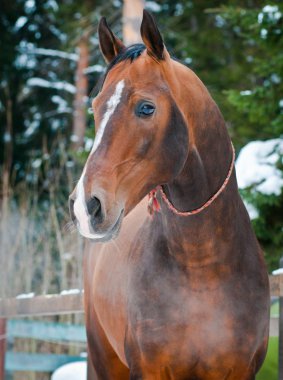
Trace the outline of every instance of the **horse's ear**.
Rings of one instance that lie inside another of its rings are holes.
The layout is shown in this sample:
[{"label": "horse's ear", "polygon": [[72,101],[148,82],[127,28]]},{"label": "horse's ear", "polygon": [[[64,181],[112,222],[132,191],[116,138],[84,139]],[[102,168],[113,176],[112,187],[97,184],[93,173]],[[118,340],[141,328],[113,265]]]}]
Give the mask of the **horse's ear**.
[{"label": "horse's ear", "polygon": [[121,40],[117,37],[115,36],[111,30],[108,25],[105,17],[102,17],[99,23],[98,30],[99,42],[101,51],[107,63],[109,63],[121,52],[125,49],[125,47]]},{"label": "horse's ear", "polygon": [[147,11],[143,9],[143,17],[141,25],[141,36],[144,43],[147,49],[148,54],[159,60],[164,59],[164,45],[163,40],[160,33],[155,21],[152,15]]}]

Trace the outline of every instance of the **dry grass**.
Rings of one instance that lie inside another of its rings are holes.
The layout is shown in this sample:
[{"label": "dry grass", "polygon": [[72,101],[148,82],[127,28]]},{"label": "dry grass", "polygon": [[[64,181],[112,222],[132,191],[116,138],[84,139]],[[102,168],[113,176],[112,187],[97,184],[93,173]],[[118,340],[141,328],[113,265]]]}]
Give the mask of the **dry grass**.
[{"label": "dry grass", "polygon": [[[75,169],[63,146],[56,150],[56,159],[47,151],[39,167],[33,167],[31,163],[26,179],[7,190],[7,197],[1,199],[0,208],[0,297],[14,297],[23,293],[47,294],[60,292],[65,289],[82,288],[82,274],[83,240],[69,224],[70,220],[68,208],[68,195],[73,189],[75,183],[73,175]],[[72,344],[64,345],[30,339],[16,339],[12,350],[33,353],[43,352],[77,354],[87,349],[84,347]],[[44,380],[50,378],[50,374],[38,373],[18,372],[13,375],[14,380]],[[48,320],[70,323],[84,323],[82,315],[49,316]]]},{"label": "dry grass", "polygon": [[[0,297],[12,297],[22,293],[34,292],[36,294],[57,293],[65,289],[82,287],[82,261],[83,241],[75,230],[65,227],[70,221],[68,209],[68,194],[72,191],[75,182],[72,175],[73,169],[63,147],[55,166],[50,153],[45,155],[48,159],[42,161],[41,167],[30,167],[30,172],[26,176],[27,180],[18,183],[15,187],[9,190],[8,195],[1,203],[0,228],[0,243],[1,247],[0,258],[1,275],[0,280]],[[32,183],[27,179],[32,178]]]}]

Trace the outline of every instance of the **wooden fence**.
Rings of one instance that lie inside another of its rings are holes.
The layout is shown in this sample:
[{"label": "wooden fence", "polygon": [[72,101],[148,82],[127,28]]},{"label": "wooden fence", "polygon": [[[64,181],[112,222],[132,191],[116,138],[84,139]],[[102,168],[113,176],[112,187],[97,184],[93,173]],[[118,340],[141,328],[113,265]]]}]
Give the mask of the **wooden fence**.
[{"label": "wooden fence", "polygon": [[[6,334],[7,348],[5,358],[5,372],[8,373],[7,378],[12,373],[19,371],[46,372],[53,372],[62,365],[73,362],[86,361],[86,352],[87,342],[85,326],[76,324],[48,322],[22,319],[8,319],[6,325]],[[38,341],[43,341],[54,344],[59,344],[64,346],[69,345],[75,346],[85,351],[78,355],[73,355],[41,352],[40,353],[15,352],[10,348],[16,338],[25,339],[34,339]]]},{"label": "wooden fence", "polygon": [[[5,380],[5,364],[8,364],[10,368],[13,360],[19,360],[19,364],[28,357],[24,356],[20,353],[16,354],[7,353],[6,350],[6,337],[8,321],[13,318],[17,318],[47,316],[68,314],[79,313],[83,313],[83,296],[82,292],[77,294],[53,295],[38,296],[25,298],[18,298],[4,299],[0,300],[0,380]],[[65,356],[56,359],[57,364],[58,362],[65,363],[76,360],[81,358],[74,358]],[[92,372],[91,367],[88,363],[88,379],[92,379]],[[31,357],[31,360],[37,360],[39,354],[35,357]],[[40,359],[45,359],[45,356]]]},{"label": "wooden fence", "polygon": [[[78,313],[83,313],[83,296],[82,292],[77,294],[55,295],[38,296],[30,298],[22,298],[4,299],[0,300],[0,380],[4,380],[6,347],[6,339],[5,341],[7,320],[14,318],[55,315]],[[279,375],[278,379],[283,380],[283,274],[275,276],[270,276],[270,282],[271,296],[279,297],[279,317],[278,321],[279,337]],[[88,365],[88,379],[92,379],[91,368]],[[272,327],[276,329],[276,326]]]}]

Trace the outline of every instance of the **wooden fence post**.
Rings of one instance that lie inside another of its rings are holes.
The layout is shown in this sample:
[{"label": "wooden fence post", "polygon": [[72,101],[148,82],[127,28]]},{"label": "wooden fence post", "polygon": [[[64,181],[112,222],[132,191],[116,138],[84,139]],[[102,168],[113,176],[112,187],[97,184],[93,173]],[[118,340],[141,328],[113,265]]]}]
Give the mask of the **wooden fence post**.
[{"label": "wooden fence post", "polygon": [[[280,287],[279,306],[279,361],[278,378],[279,380],[283,380],[283,276],[281,273],[280,276]],[[283,268],[283,256],[280,260],[279,268]]]},{"label": "wooden fence post", "polygon": [[6,319],[0,318],[0,380],[4,380],[5,376],[5,362],[6,344]]}]

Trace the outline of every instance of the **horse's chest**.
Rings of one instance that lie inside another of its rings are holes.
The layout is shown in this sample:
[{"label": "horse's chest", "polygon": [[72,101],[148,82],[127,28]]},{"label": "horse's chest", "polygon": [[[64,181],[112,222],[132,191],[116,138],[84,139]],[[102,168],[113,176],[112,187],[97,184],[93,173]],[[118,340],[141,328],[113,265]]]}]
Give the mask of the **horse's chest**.
[{"label": "horse's chest", "polygon": [[[243,361],[243,365],[247,365],[253,351],[252,347],[255,341],[254,328],[246,318],[247,312],[246,305],[242,304],[236,308],[231,303],[230,297],[233,297],[233,282],[227,281],[225,284],[225,278],[215,278],[209,283],[205,277],[205,272],[186,273],[167,258],[164,262],[153,260],[144,261],[135,267],[130,277],[127,308],[128,322],[126,341],[126,355],[129,361],[138,357],[150,367],[170,368],[183,369],[185,373],[195,367],[200,360],[220,371],[218,378],[225,377],[230,369],[235,365],[235,360]],[[236,353],[237,349],[243,342],[243,338],[239,331],[243,331],[245,337],[249,336],[250,344],[245,343],[245,347],[240,355]],[[221,363],[225,363],[225,371]],[[198,278],[198,284],[196,287],[196,278]]]},{"label": "horse's chest", "polygon": [[198,317],[205,319],[205,309],[203,297],[195,298],[190,292],[186,276],[177,268],[172,265],[168,268],[164,265],[151,262],[149,266],[145,265],[134,272],[130,282],[128,304],[128,315],[129,333],[127,338],[131,341],[130,345],[136,346],[146,357],[155,358],[160,357],[161,353],[167,357],[178,356],[182,352],[188,361],[189,356],[194,356],[191,343],[198,329],[197,322]]}]

